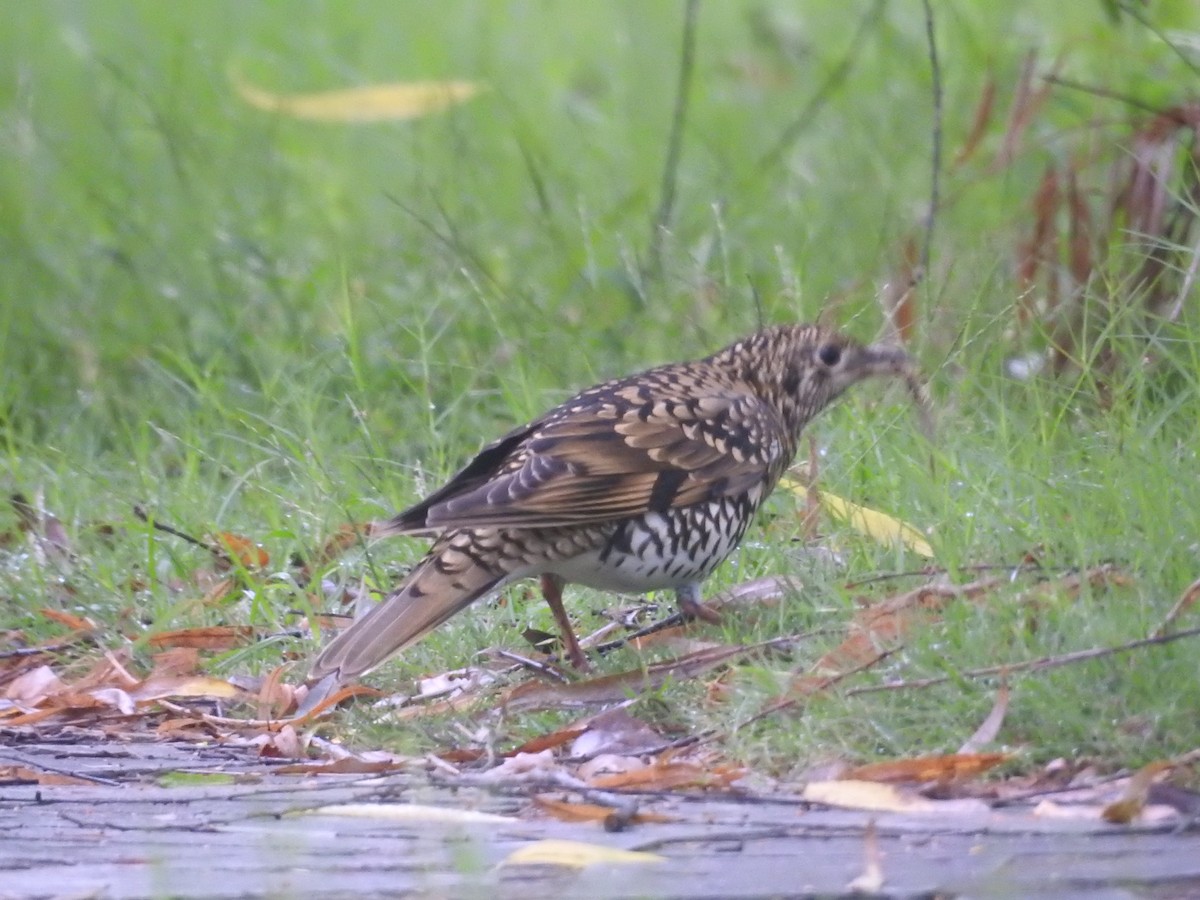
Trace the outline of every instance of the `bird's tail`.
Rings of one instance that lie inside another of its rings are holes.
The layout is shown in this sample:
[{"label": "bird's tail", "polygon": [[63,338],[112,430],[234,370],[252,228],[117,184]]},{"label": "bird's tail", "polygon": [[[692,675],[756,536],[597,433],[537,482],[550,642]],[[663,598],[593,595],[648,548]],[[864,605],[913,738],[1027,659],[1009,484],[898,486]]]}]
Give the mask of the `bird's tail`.
[{"label": "bird's tail", "polygon": [[440,538],[401,584],[378,605],[339,634],[320,653],[310,669],[307,680],[310,685],[328,678],[332,683],[343,684],[361,677],[395,653],[411,645],[474,601],[489,593],[504,581],[507,573],[485,567],[463,542],[470,542],[470,533],[456,532]]}]

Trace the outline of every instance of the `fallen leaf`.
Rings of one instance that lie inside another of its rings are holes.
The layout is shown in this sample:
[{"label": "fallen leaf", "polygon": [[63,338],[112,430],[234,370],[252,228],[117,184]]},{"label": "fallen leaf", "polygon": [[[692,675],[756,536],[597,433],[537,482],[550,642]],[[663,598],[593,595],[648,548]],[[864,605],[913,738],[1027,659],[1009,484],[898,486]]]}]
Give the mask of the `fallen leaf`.
[{"label": "fallen leaf", "polygon": [[160,676],[152,675],[129,691],[129,696],[140,703],[170,697],[229,699],[250,699],[248,694],[225,680],[209,676],[198,675],[176,676]]},{"label": "fallen leaf", "polygon": [[739,766],[727,764],[710,765],[690,760],[679,760],[671,758],[669,754],[663,754],[650,763],[632,767],[624,772],[594,775],[586,780],[589,785],[602,790],[611,790],[635,788],[641,790],[677,790],[684,787],[709,788],[727,788],[745,775],[745,770]]},{"label": "fallen leaf", "polygon": [[927,558],[933,558],[935,554],[931,546],[918,529],[907,523],[879,511],[858,505],[821,489],[819,494],[822,505],[836,518],[847,523],[856,530],[880,544],[889,545],[900,544],[909,550]]},{"label": "fallen leaf", "polygon": [[807,783],[802,792],[802,797],[807,801],[845,808],[892,812],[932,812],[936,805],[934,801],[909,792],[901,791],[891,785],[860,780],[841,779],[833,781]]},{"label": "fallen leaf", "polygon": [[95,623],[89,619],[72,614],[64,611],[47,608],[42,608],[39,612],[43,617],[63,625],[76,632],[90,632],[95,631],[97,627]]},{"label": "fallen leaf", "polygon": [[[543,795],[535,795],[533,799],[535,806],[558,820],[568,822],[594,822],[603,823],[619,810],[614,807],[598,804],[561,800]],[[632,824],[663,823],[678,821],[673,817],[662,814],[635,812],[627,819]]]},{"label": "fallen leaf", "polygon": [[482,83],[467,81],[423,81],[370,85],[353,88],[310,93],[275,93],[253,85],[232,73],[231,79],[238,94],[246,103],[258,109],[305,120],[348,123],[357,122],[399,121],[422,117],[468,101],[483,89]]},{"label": "fallen leaf", "polygon": [[269,556],[266,550],[249,538],[228,532],[218,532],[213,537],[216,552],[225,554],[230,560],[235,560],[247,569],[256,570],[265,569],[269,564]]},{"label": "fallen leaf", "polygon": [[948,783],[973,777],[1010,759],[1010,755],[1005,753],[963,754],[932,755],[868,764],[857,767],[847,772],[845,778],[851,780],[892,783],[899,782],[927,782]]},{"label": "fallen leaf", "polygon": [[593,865],[603,863],[624,865],[665,862],[665,857],[655,854],[637,851],[631,851],[576,841],[548,839],[531,843],[519,848],[502,861],[501,865],[550,865],[581,869]]},{"label": "fallen leaf", "polygon": [[66,774],[53,772],[48,772],[23,766],[2,766],[0,770],[0,783],[9,782],[29,782],[41,785],[56,786],[95,786],[96,782]]},{"label": "fallen leaf", "polygon": [[302,775],[340,774],[382,774],[401,770],[410,766],[410,761],[399,757],[394,757],[389,759],[369,760],[353,756],[348,756],[331,762],[313,763],[301,763],[278,766],[272,766],[271,772],[277,774]]},{"label": "fallen leaf", "polygon": [[[4,697],[15,706],[24,706],[31,708],[37,705],[48,696],[62,691],[64,687],[63,683],[49,666],[41,665],[17,677],[10,683],[5,691]],[[0,711],[5,707],[0,704]]]},{"label": "fallen leaf", "polygon": [[514,756],[521,753],[539,753],[548,749],[554,749],[574,740],[587,731],[587,727],[569,726],[529,740],[505,754],[507,756]]},{"label": "fallen leaf", "polygon": [[254,627],[246,625],[222,625],[190,628],[157,633],[147,638],[146,642],[149,646],[163,648],[170,647],[189,648],[222,651],[231,649],[249,643],[257,637],[257,631]]}]

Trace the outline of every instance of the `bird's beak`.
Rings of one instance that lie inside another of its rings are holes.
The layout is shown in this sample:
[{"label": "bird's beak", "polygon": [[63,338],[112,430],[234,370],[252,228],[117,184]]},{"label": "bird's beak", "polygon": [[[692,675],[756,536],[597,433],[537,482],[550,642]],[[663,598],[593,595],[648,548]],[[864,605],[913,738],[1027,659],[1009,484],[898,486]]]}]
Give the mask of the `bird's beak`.
[{"label": "bird's beak", "polygon": [[924,382],[913,358],[901,348],[885,344],[873,344],[861,348],[845,367],[845,371],[857,381],[878,376],[901,379],[917,408],[922,432],[932,441],[934,432],[931,401]]},{"label": "bird's beak", "polygon": [[912,357],[899,347],[882,344],[875,344],[862,347],[847,367],[861,378],[876,376],[904,376],[915,375],[916,371]]}]

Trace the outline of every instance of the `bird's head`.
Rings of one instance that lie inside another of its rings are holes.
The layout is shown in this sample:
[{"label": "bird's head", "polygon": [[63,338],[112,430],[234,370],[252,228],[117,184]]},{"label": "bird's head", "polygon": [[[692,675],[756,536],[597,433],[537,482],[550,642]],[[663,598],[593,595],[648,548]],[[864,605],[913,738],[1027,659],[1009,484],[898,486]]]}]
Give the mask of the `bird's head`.
[{"label": "bird's head", "polygon": [[795,435],[809,421],[854,384],[873,377],[901,378],[921,406],[925,406],[923,390],[912,358],[903,349],[885,344],[865,345],[835,330],[817,325],[793,325],[768,328],[738,342],[723,351],[738,359],[743,379],[777,407]]}]

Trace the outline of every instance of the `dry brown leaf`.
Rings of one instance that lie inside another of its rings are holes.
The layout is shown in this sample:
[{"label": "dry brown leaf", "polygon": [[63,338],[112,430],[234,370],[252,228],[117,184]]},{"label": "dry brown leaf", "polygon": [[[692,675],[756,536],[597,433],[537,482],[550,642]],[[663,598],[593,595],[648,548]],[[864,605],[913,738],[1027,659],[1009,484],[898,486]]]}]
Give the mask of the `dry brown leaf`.
[{"label": "dry brown leaf", "polygon": [[569,726],[532,739],[503,755],[512,756],[522,753],[539,753],[544,750],[555,749],[572,741],[587,731],[588,727]]},{"label": "dry brown leaf", "polygon": [[663,754],[648,764],[622,772],[595,775],[587,780],[590,786],[604,790],[628,789],[651,790],[676,790],[684,787],[695,788],[727,788],[745,775],[745,769],[731,764],[709,765],[695,761],[674,759],[668,754]]},{"label": "dry brown leaf", "polygon": [[23,766],[15,765],[13,766],[0,766],[0,783],[11,782],[22,782],[50,786],[95,786],[96,782],[66,774],[33,769]]},{"label": "dry brown leaf", "polygon": [[1037,51],[1029,51],[1023,63],[1022,70],[1012,104],[1006,129],[1001,146],[991,167],[993,172],[998,172],[1009,165],[1019,153],[1024,135],[1042,107],[1052,88],[1054,75],[1061,67],[1061,59],[1056,62],[1049,76],[1043,78],[1039,86],[1035,88],[1033,82],[1037,60]]},{"label": "dry brown leaf", "polygon": [[330,762],[312,763],[300,763],[271,767],[271,773],[294,775],[347,774],[369,775],[382,774],[403,770],[411,765],[410,761],[401,759],[367,760],[354,756],[348,756]]},{"label": "dry brown leaf", "polygon": [[262,681],[257,694],[257,718],[262,719],[278,718],[296,706],[296,688],[281,681],[283,676],[289,667],[285,664],[274,668]]},{"label": "dry brown leaf", "polygon": [[228,532],[219,532],[213,535],[214,551],[250,570],[261,570],[266,568],[270,561],[269,555],[263,547],[247,537]]},{"label": "dry brown leaf", "polygon": [[291,724],[283,724],[278,730],[259,735],[251,740],[251,744],[257,744],[259,748],[259,755],[264,758],[281,759],[306,759],[305,745],[307,741],[303,739]]},{"label": "dry brown leaf", "polygon": [[155,734],[164,739],[197,742],[205,742],[219,735],[216,727],[200,718],[178,717],[172,717],[162,720],[155,729]]},{"label": "dry brown leaf", "polygon": [[960,754],[934,755],[867,764],[853,769],[846,773],[845,780],[851,780],[888,783],[919,783],[934,782],[943,784],[960,781],[976,776],[1010,759],[1010,753],[985,753],[981,754]]},{"label": "dry brown leaf", "polygon": [[921,270],[921,251],[916,236],[911,233],[903,240],[900,265],[889,278],[879,297],[887,325],[886,339],[902,345],[911,345],[916,335],[917,315],[917,286],[923,276]]},{"label": "dry brown leaf", "polygon": [[315,571],[322,569],[342,555],[346,550],[363,543],[364,539],[369,537],[380,527],[374,523],[343,523],[325,543],[314,558],[303,565],[298,579],[301,584],[307,584]]},{"label": "dry brown leaf", "polygon": [[[301,725],[311,721],[348,699],[359,696],[376,697],[386,696],[382,691],[359,684],[355,684],[340,687],[333,693],[324,697],[310,709],[306,709],[303,714],[289,720],[294,725]],[[398,713],[405,712],[401,709]],[[302,707],[305,701],[301,701]]]},{"label": "dry brown leaf", "polygon": [[[36,707],[47,697],[62,691],[66,687],[50,666],[41,665],[24,673],[11,681],[5,691],[4,697],[15,705],[30,708]],[[4,706],[0,704],[0,713],[4,711]]]},{"label": "dry brown leaf", "polygon": [[189,675],[198,673],[200,669],[200,658],[198,650],[191,647],[176,647],[154,654],[153,659],[152,675],[174,676]]},{"label": "dry brown leaf", "polygon": [[982,92],[974,114],[970,130],[962,146],[956,155],[952,165],[956,168],[966,162],[974,155],[984,136],[990,123],[996,95],[996,82],[993,76],[989,74],[984,84]]},{"label": "dry brown leaf", "polygon": [[223,651],[252,642],[257,636],[257,629],[247,625],[220,625],[188,628],[158,633],[150,636],[146,642],[151,647],[163,647],[190,648]]},{"label": "dry brown leaf", "polygon": [[[604,805],[556,799],[547,795],[534,795],[533,800],[535,806],[552,817],[565,822],[591,822],[604,823],[613,815],[618,812],[617,808]],[[631,824],[665,823],[677,821],[676,817],[650,812],[635,812],[627,819]]]},{"label": "dry brown leaf", "polygon": [[65,611],[42,607],[39,611],[40,615],[65,626],[75,632],[82,633],[89,633],[97,630],[97,626],[92,620]]}]

